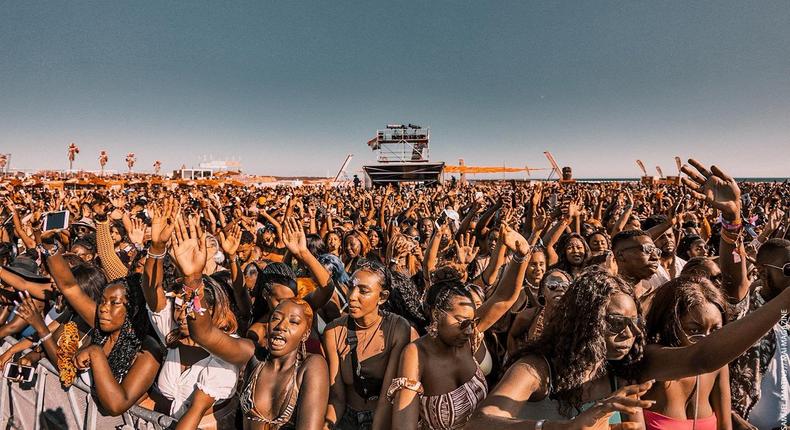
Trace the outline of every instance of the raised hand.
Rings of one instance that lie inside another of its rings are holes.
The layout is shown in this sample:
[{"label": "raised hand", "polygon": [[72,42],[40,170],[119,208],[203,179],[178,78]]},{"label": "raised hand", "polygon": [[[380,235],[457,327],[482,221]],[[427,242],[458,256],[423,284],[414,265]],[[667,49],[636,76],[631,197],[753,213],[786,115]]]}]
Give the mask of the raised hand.
[{"label": "raised hand", "polygon": [[15,302],[17,305],[16,312],[19,317],[25,320],[38,333],[47,332],[49,331],[45,323],[40,310],[36,306],[28,291],[20,292],[18,293],[20,300]]},{"label": "raised hand", "polygon": [[722,216],[727,220],[732,222],[740,218],[741,212],[741,191],[735,180],[713,164],[709,171],[705,166],[695,159],[687,160],[696,169],[692,170],[687,164],[680,169],[689,176],[682,178],[683,183],[687,186],[691,195],[711,205],[722,212]]},{"label": "raised hand", "polygon": [[467,265],[473,262],[479,251],[479,248],[475,246],[476,237],[469,233],[467,233],[460,236],[458,240],[455,241],[456,256],[460,264]]},{"label": "raised hand", "polygon": [[144,240],[145,232],[146,227],[144,222],[138,218],[134,218],[130,220],[132,227],[128,234],[129,238],[133,244],[138,245],[142,245]]},{"label": "raised hand", "polygon": [[302,225],[294,218],[287,218],[283,223],[283,234],[282,241],[290,252],[295,256],[299,257],[302,253],[307,251],[306,237]]},{"label": "raised hand", "polygon": [[533,224],[532,231],[540,231],[545,230],[548,224],[549,219],[544,209],[542,208],[537,208],[532,219]]},{"label": "raised hand", "polygon": [[526,255],[530,253],[530,247],[528,241],[520,234],[503,223],[501,235],[504,244],[512,251],[522,255]]},{"label": "raised hand", "polygon": [[176,199],[171,197],[166,199],[161,206],[157,205],[150,205],[147,210],[151,215],[151,236],[152,244],[160,249],[164,248],[173,235],[174,228],[176,227],[176,221],[179,217],[180,211],[180,205]]},{"label": "raised hand", "polygon": [[192,216],[186,221],[181,217],[177,218],[176,226],[173,237],[174,245],[173,250],[176,263],[180,269],[185,278],[190,278],[199,277],[203,272],[206,262],[207,255],[206,236],[201,227],[197,218]]},{"label": "raised hand", "polygon": [[240,242],[242,233],[241,228],[238,224],[233,224],[229,229],[227,234],[221,230],[219,234],[220,244],[224,252],[230,256],[235,256],[239,246],[240,246]]}]

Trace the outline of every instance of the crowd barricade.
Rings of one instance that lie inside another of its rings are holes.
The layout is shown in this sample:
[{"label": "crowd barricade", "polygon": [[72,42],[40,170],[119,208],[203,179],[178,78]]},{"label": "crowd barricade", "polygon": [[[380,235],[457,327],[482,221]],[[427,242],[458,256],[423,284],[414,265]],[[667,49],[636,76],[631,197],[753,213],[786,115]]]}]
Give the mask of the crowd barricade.
[{"label": "crowd barricade", "polygon": [[[78,378],[69,390],[64,390],[61,384],[58,373],[49,361],[42,359],[36,367],[35,378],[29,383],[21,383],[12,382],[4,378],[0,379],[0,428],[7,429],[36,430],[49,430],[72,429],[85,430],[128,429],[161,430],[175,427],[176,420],[169,416],[134,405],[123,415],[116,417],[103,414],[87,386]],[[6,337],[6,346],[16,343],[16,339]]]}]

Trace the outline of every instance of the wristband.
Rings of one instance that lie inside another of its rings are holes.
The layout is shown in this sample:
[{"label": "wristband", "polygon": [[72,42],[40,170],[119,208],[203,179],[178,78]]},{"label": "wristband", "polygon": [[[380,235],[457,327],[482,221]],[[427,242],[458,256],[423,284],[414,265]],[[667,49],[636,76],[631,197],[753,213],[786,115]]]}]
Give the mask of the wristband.
[{"label": "wristband", "polygon": [[512,257],[512,261],[513,261],[519,264],[523,263],[526,259],[528,254],[519,255],[517,252],[515,252]]},{"label": "wristband", "polygon": [[37,341],[33,343],[32,347],[34,348],[39,346],[45,341],[52,336],[52,332],[49,332],[49,333],[42,337]]},{"label": "wristband", "polygon": [[724,229],[730,231],[739,231],[743,226],[742,219],[738,218],[732,223],[727,222],[720,214],[720,216],[719,220],[723,228]]}]

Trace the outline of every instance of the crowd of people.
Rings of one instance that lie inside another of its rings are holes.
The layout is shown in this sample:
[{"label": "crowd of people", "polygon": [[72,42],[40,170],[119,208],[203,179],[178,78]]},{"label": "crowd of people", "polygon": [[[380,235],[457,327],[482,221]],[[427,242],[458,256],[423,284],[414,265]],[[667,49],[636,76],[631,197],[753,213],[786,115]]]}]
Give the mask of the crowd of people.
[{"label": "crowd of people", "polygon": [[[739,183],[718,168],[689,159],[682,184],[516,182],[363,188],[356,186],[246,187],[170,186],[139,183],[118,189],[53,190],[32,185],[0,188],[4,204],[0,251],[0,333],[19,340],[5,345],[0,362],[32,366],[45,359],[57,368],[64,390],[81,379],[106,415],[120,415],[135,404],[176,418],[178,429],[574,429],[786,429],[790,416],[790,262],[790,185],[786,183]],[[41,229],[46,212],[68,210],[71,222],[65,229]]]}]

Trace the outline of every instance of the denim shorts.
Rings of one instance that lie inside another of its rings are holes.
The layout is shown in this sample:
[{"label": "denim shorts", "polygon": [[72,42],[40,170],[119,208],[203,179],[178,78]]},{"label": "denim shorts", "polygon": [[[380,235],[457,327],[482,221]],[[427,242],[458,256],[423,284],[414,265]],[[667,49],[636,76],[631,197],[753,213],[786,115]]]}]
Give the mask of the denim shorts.
[{"label": "denim shorts", "polygon": [[347,406],[346,407],[343,416],[334,428],[337,430],[371,430],[373,422],[374,414],[374,410],[366,411],[357,411]]}]

